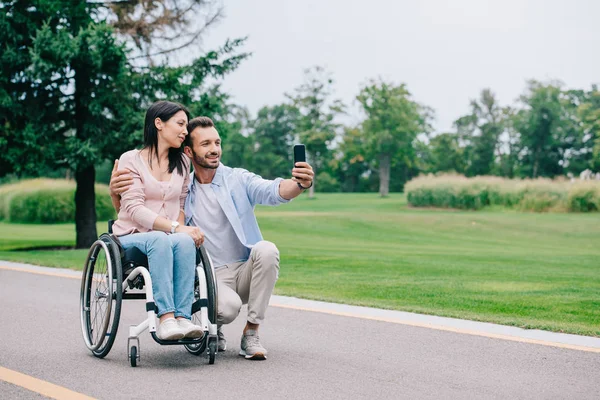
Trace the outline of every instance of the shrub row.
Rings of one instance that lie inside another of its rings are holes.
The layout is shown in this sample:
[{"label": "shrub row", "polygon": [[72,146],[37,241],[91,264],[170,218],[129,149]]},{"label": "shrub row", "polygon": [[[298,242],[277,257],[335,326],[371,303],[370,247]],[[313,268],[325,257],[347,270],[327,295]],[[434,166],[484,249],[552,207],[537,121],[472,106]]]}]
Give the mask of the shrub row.
[{"label": "shrub row", "polygon": [[[42,223],[46,224],[71,222],[75,221],[75,182],[57,179],[29,179],[0,187],[0,219],[13,223]],[[115,213],[110,200],[108,186],[99,184],[94,186],[96,191],[96,211],[98,220],[102,221],[114,218]]]},{"label": "shrub row", "polygon": [[544,212],[589,212],[600,211],[600,182],[594,181],[581,181],[577,182],[555,181],[547,179],[525,180],[513,180],[496,177],[481,177],[469,178],[453,175],[441,175],[439,176],[422,176],[408,182],[405,187],[408,202],[411,206],[420,207],[433,207],[478,210],[484,207],[496,205],[525,211]]}]

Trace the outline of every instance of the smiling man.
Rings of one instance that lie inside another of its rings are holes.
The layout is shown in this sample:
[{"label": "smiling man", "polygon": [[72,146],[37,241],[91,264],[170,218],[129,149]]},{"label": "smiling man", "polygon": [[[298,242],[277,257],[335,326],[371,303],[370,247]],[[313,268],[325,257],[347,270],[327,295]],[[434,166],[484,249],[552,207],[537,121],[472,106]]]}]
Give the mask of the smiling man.
[{"label": "smiling man", "polygon": [[[273,243],[263,240],[254,212],[255,205],[278,205],[290,201],[312,185],[314,174],[311,165],[299,161],[292,170],[292,179],[267,180],[244,169],[227,167],[220,162],[222,152],[221,139],[211,119],[207,117],[198,117],[189,121],[184,151],[191,160],[194,168],[185,205],[185,224],[199,227],[205,236],[204,245],[211,257],[216,273],[218,289],[218,319],[219,351],[226,351],[226,342],[220,325],[231,323],[239,314],[243,303],[248,305],[247,322],[242,334],[240,354],[247,359],[265,360],[268,352],[260,343],[258,329],[263,320],[279,273],[279,251]],[[110,186],[113,203],[118,209],[119,195],[128,189],[128,175],[114,169]]]}]

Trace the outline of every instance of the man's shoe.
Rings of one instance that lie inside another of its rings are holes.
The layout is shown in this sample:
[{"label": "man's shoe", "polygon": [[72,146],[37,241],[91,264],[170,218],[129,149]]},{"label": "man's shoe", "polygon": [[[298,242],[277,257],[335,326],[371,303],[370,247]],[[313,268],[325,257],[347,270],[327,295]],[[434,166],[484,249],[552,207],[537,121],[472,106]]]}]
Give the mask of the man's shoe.
[{"label": "man's shoe", "polygon": [[239,353],[240,356],[244,356],[246,359],[257,360],[265,360],[267,355],[267,350],[260,344],[259,337],[256,331],[248,329],[242,336],[241,343],[241,349]]},{"label": "man's shoe", "polygon": [[184,334],[184,338],[188,338],[192,339],[199,338],[203,337],[204,333],[201,327],[192,323],[190,320],[183,318],[178,319],[178,324]]},{"label": "man's shoe", "polygon": [[222,327],[220,326],[219,325],[217,330],[218,344],[218,350],[219,352],[223,352],[226,351],[227,346],[227,342],[224,335],[222,331]]},{"label": "man's shoe", "polygon": [[159,324],[156,333],[158,338],[162,340],[178,340],[183,338],[185,334],[179,326],[178,322],[173,318],[169,318]]}]

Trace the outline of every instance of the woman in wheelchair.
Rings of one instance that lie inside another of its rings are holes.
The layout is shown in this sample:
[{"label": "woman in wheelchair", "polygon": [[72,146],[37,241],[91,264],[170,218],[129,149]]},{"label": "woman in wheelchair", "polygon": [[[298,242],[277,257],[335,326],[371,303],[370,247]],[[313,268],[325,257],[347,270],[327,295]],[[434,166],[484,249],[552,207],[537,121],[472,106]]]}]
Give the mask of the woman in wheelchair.
[{"label": "woman in wheelchair", "polygon": [[189,160],[182,150],[182,144],[186,136],[189,113],[182,105],[165,101],[155,102],[146,112],[144,131],[144,147],[140,150],[132,150],[125,153],[119,158],[119,169],[128,169],[133,177],[132,187],[122,195],[118,219],[113,226],[113,231],[124,249],[135,247],[147,255],[154,296],[160,323],[157,329],[158,339],[173,340],[203,337],[203,328],[190,322],[194,295],[194,284],[196,260],[196,248],[202,244],[204,237],[199,228],[185,226],[183,209],[189,182]]}]

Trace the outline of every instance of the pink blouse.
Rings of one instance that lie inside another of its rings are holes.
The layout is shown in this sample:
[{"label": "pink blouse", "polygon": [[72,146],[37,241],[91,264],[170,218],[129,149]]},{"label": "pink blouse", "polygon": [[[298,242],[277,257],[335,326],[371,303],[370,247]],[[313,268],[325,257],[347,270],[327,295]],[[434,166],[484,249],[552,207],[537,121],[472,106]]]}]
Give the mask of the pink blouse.
[{"label": "pink blouse", "polygon": [[170,180],[162,182],[153,177],[146,163],[142,158],[139,150],[132,150],[123,154],[119,160],[119,170],[129,169],[133,178],[133,185],[121,195],[121,207],[118,215],[118,219],[113,226],[113,233],[118,236],[139,232],[146,232],[151,231],[157,217],[161,216],[173,221],[177,221],[181,210],[183,210],[188,191],[190,162],[187,156],[183,154],[184,166],[183,175],[178,175],[176,168],[172,174]]}]

